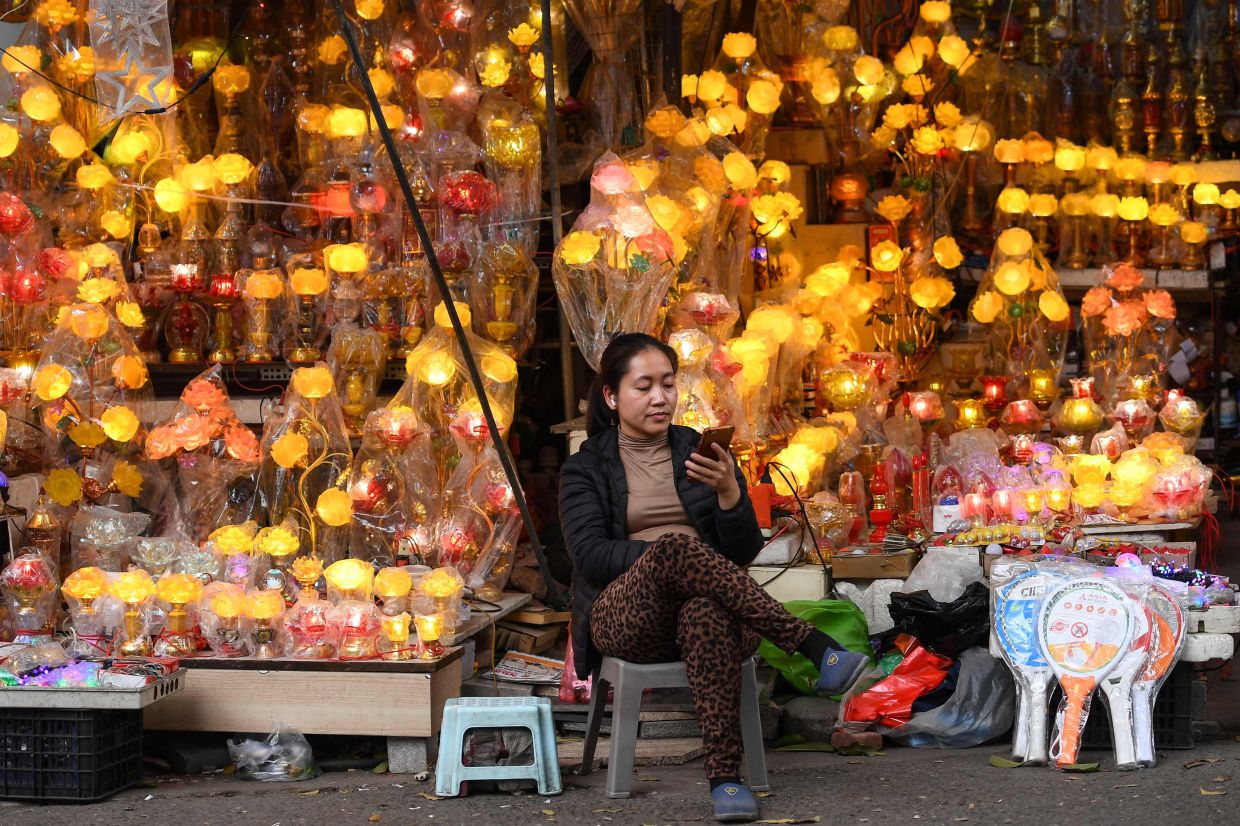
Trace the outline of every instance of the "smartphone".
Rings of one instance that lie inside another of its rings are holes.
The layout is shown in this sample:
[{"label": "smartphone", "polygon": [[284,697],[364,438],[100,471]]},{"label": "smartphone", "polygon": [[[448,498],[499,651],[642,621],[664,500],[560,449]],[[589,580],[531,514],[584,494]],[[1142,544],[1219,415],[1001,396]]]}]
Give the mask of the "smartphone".
[{"label": "smartphone", "polygon": [[696,453],[709,458],[716,458],[711,446],[718,443],[725,451],[729,448],[734,432],[734,426],[709,427],[703,432]]}]

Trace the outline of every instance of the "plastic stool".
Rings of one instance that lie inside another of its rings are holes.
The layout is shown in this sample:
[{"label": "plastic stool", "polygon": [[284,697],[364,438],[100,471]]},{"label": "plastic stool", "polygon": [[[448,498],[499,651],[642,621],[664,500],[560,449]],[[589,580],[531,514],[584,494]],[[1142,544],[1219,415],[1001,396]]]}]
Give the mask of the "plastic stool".
[{"label": "plastic stool", "polygon": [[[562,786],[550,699],[541,697],[494,698],[452,698],[445,703],[440,734],[438,763],[436,770],[436,795],[443,797],[459,796],[461,782],[471,780],[496,780],[527,779],[536,780],[539,795],[554,795],[562,792]],[[527,728],[532,734],[534,762],[527,766],[463,766],[462,759],[466,731],[476,728],[502,728],[507,727]]]},{"label": "plastic stool", "polygon": [[[643,690],[647,688],[687,687],[688,683],[683,662],[639,664],[604,656],[595,677],[580,775],[589,774],[593,768],[593,760],[610,685],[614,687],[614,693],[608,765],[607,794],[609,798],[628,798],[630,794],[635,749]],[[762,735],[755,663],[751,657],[742,664],[742,686],[740,712],[743,747],[749,786],[753,791],[769,790]]]}]

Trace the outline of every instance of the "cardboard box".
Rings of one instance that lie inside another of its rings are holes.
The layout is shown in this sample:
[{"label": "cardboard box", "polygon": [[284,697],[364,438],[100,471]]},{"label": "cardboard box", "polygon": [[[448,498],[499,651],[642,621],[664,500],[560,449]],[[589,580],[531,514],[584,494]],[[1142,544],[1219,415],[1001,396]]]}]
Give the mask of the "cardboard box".
[{"label": "cardboard box", "polygon": [[817,564],[805,564],[793,567],[752,565],[747,569],[750,575],[762,586],[765,591],[778,601],[785,602],[796,600],[820,600],[826,598],[830,590],[831,581],[830,569]]},{"label": "cardboard box", "polygon": [[840,580],[863,579],[869,580],[880,579],[905,579],[911,574],[917,560],[917,555],[911,551],[869,553],[861,554],[833,553],[831,559],[833,577]]},{"label": "cardboard box", "polygon": [[553,647],[563,627],[559,624],[538,626],[505,621],[497,623],[497,635],[496,644],[499,649],[535,654],[541,653]]}]

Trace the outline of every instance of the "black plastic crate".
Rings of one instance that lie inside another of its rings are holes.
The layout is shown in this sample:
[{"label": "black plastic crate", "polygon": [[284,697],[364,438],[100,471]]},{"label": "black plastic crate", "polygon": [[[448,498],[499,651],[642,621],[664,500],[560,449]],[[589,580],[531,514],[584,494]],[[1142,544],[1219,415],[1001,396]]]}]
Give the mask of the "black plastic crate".
[{"label": "black plastic crate", "polygon": [[[1190,664],[1180,662],[1173,669],[1161,688],[1154,705],[1152,718],[1155,746],[1157,750],[1190,749],[1194,747],[1192,716],[1193,673]],[[1113,746],[1109,715],[1104,696],[1100,691],[1093,694],[1091,709],[1082,734],[1081,747],[1086,750],[1110,750]],[[1051,693],[1049,730],[1053,730],[1055,718],[1062,694],[1057,686]]]},{"label": "black plastic crate", "polygon": [[80,710],[17,708],[0,708],[0,798],[53,802],[86,802],[102,800],[139,782],[142,776],[142,710]]}]

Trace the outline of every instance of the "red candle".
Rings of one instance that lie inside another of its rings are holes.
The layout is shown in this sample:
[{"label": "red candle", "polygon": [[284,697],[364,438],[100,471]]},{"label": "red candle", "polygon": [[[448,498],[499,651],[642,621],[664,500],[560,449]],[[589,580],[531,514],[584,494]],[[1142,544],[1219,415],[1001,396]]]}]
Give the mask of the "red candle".
[{"label": "red candle", "polygon": [[964,496],[962,507],[962,515],[967,519],[974,519],[980,522],[984,522],[986,511],[985,499],[982,494],[976,493],[969,493]]},{"label": "red candle", "polygon": [[995,491],[992,500],[993,508],[996,519],[1002,519],[1011,518],[1014,507],[1014,500],[1012,491],[1008,489],[1000,489]]},{"label": "red candle", "polygon": [[212,297],[217,298],[235,298],[238,292],[236,281],[232,275],[225,273],[219,273],[212,276],[209,289]]},{"label": "red candle", "polygon": [[1005,376],[981,376],[983,398],[985,405],[988,409],[995,410],[1001,409],[1007,403],[1005,389],[1009,378]]}]

